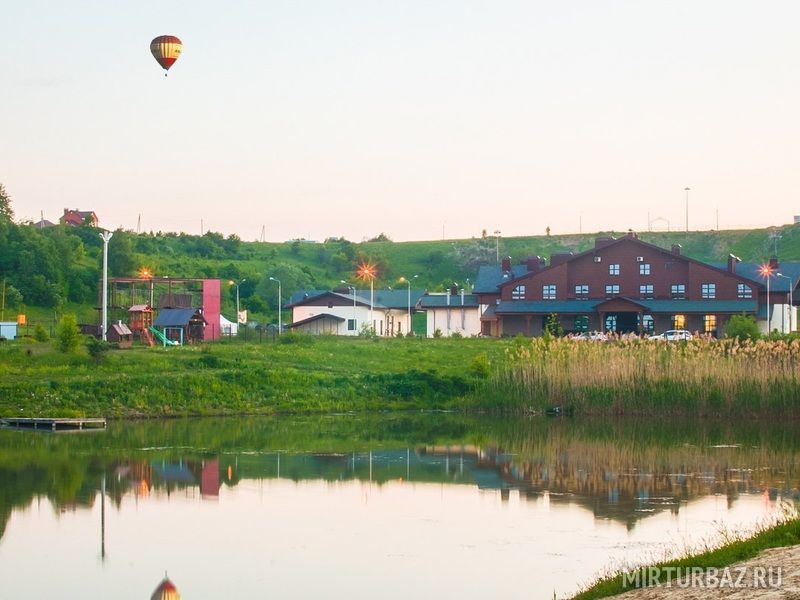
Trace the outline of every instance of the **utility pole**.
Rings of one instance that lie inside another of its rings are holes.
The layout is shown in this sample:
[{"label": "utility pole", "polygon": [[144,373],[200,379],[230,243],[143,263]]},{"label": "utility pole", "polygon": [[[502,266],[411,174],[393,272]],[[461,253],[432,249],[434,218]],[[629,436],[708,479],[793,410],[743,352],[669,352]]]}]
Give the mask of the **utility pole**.
[{"label": "utility pole", "polygon": [[105,230],[103,233],[99,234],[103,242],[103,263],[102,300],[102,340],[107,342],[108,308],[107,304],[108,300],[108,244],[114,233]]},{"label": "utility pole", "polygon": [[690,188],[686,186],[685,190],[685,222],[686,232],[690,231],[689,230],[689,216],[688,218],[689,210],[689,194]]}]

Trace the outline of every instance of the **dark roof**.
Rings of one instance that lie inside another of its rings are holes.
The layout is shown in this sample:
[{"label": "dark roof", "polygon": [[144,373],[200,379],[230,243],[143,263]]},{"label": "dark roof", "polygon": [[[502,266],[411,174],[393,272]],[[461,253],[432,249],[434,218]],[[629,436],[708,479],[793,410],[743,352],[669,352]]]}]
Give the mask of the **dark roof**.
[{"label": "dark roof", "polygon": [[[766,279],[761,275],[760,270],[763,265],[759,263],[741,262],[736,265],[736,275],[749,279],[762,286],[766,286]],[[800,262],[784,262],[774,271],[791,278],[791,282],[796,288],[800,277]],[[789,293],[790,281],[783,277],[777,277],[774,273],[770,280],[770,291]],[[726,271],[727,264],[712,263],[717,267]]]},{"label": "dark roof", "polygon": [[205,321],[200,312],[193,308],[173,308],[171,309],[161,309],[153,325],[159,327],[186,327],[192,319],[197,315]]},{"label": "dark roof", "polygon": [[[391,309],[408,308],[408,290],[381,290],[375,289],[373,297],[373,304],[374,308],[382,309],[387,308]],[[345,299],[349,303],[353,302],[353,294],[345,294],[328,290],[301,290],[292,294],[286,307],[299,306],[320,297],[330,295]],[[370,306],[370,289],[364,290],[355,290],[355,302],[364,306]],[[411,289],[411,306],[413,307],[425,292]]]},{"label": "dark roof", "polygon": [[118,335],[132,335],[131,330],[125,324],[119,323],[115,323],[110,326]]},{"label": "dark roof", "polygon": [[474,294],[465,294],[463,305],[461,299],[461,295],[438,294],[428,295],[427,294],[420,297],[416,307],[423,308],[444,308],[448,307],[455,308],[476,308],[479,306],[478,297]]},{"label": "dark roof", "polygon": [[[637,300],[630,301],[643,306],[649,313],[668,313],[672,314],[695,313],[709,314],[726,313],[755,313],[757,301],[753,300]],[[608,300],[553,300],[531,301],[512,301],[501,301],[495,308],[495,312],[499,314],[585,314],[594,312],[597,306]]]},{"label": "dark roof", "polygon": [[524,275],[528,273],[527,265],[521,264],[516,265],[512,265],[512,269],[510,274],[504,274],[501,265],[480,266],[478,272],[477,277],[473,289],[473,293],[499,293],[498,286],[506,282]]},{"label": "dark roof", "polygon": [[309,323],[320,320],[326,320],[324,319],[332,320],[336,322],[343,322],[346,320],[344,318],[329,314],[323,313],[289,324],[288,327],[292,328]]}]

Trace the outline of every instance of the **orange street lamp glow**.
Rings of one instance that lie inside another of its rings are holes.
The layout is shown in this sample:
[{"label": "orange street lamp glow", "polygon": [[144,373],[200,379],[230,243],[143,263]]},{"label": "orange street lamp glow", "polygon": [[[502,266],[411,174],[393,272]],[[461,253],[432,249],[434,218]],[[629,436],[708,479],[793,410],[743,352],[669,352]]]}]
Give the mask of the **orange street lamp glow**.
[{"label": "orange street lamp glow", "polygon": [[370,311],[369,315],[370,321],[370,326],[374,334],[375,327],[373,318],[374,302],[374,282],[377,272],[375,265],[368,263],[361,263],[357,270],[357,275],[359,278],[364,280],[369,279],[370,285]]},{"label": "orange street lamp glow", "polygon": [[770,279],[773,273],[773,267],[769,264],[764,264],[759,269],[760,273],[766,280],[766,302],[767,332],[771,334],[770,306]]},{"label": "orange street lamp glow", "polygon": [[139,277],[143,279],[147,279],[152,278],[153,275],[151,270],[145,267],[141,267],[138,273]]}]

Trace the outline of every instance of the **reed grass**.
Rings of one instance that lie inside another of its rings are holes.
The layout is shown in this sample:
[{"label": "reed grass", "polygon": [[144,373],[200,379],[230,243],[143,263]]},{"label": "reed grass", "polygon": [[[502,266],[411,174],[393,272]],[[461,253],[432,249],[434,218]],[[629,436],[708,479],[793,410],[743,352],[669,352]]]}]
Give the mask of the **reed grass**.
[{"label": "reed grass", "polygon": [[669,343],[635,339],[599,343],[544,337],[518,343],[506,350],[505,360],[501,361],[490,379],[480,389],[474,404],[483,408],[500,407],[511,411],[539,412],[558,406],[588,414],[688,414],[704,416],[800,415],[800,340],[778,340],[740,341],[736,339],[713,340],[701,339],[677,343]]}]

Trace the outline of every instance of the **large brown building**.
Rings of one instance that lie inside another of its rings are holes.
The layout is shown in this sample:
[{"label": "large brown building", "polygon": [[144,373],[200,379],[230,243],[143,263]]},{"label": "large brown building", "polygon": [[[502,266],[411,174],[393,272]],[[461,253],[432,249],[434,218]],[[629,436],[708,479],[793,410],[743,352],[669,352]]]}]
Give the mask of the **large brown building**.
[{"label": "large brown building", "polygon": [[601,331],[648,333],[674,329],[683,329],[716,335],[733,314],[749,314],[761,321],[762,329],[796,330],[795,312],[788,302],[791,288],[796,286],[800,271],[799,264],[780,265],[773,259],[770,280],[770,327],[767,326],[766,278],[760,275],[755,264],[739,264],[739,259],[731,255],[726,265],[715,266],[684,256],[679,245],[673,245],[669,250],[641,241],[635,233],[630,232],[620,240],[609,237],[596,239],[595,248],[579,254],[563,253],[551,255],[550,264],[538,256],[528,258],[519,265],[512,265],[510,259],[504,259],[501,265],[481,268],[474,289],[481,305],[481,331],[483,335],[540,335],[548,319],[556,318],[566,332]]}]

